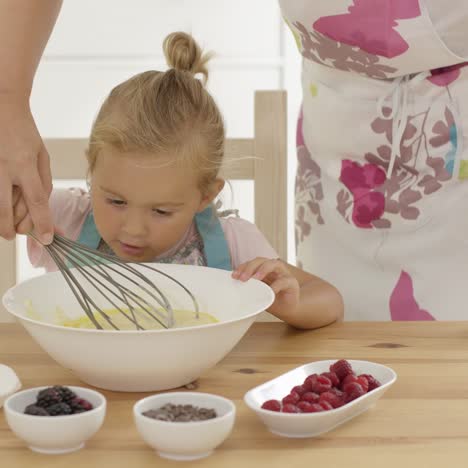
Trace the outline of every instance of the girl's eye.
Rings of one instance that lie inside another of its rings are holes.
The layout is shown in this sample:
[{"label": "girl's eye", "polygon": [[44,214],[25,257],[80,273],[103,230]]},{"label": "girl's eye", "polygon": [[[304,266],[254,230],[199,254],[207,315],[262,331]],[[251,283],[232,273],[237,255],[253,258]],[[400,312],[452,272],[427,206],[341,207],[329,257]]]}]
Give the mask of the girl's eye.
[{"label": "girl's eye", "polygon": [[172,215],[172,212],[167,211],[159,209],[154,209],[153,212],[161,216],[168,216]]},{"label": "girl's eye", "polygon": [[111,198],[107,199],[107,202],[112,205],[117,206],[123,206],[127,203],[122,200],[116,199],[109,199]]}]

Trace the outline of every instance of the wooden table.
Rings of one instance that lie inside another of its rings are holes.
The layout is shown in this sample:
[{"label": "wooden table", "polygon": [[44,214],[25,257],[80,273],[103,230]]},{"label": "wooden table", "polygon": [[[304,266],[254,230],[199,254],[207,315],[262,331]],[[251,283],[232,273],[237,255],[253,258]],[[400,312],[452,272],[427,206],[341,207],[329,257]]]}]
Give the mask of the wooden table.
[{"label": "wooden table", "polygon": [[[449,468],[468,466],[468,323],[425,322],[419,323],[341,323],[319,330],[303,332],[294,330],[281,323],[256,323],[232,352],[218,365],[199,379],[198,390],[222,395],[235,400],[238,413],[233,433],[209,458],[186,464],[199,467],[315,467],[352,467]],[[398,380],[373,409],[327,434],[311,439],[287,439],[271,434],[241,400],[247,390],[292,368],[314,360],[343,358],[377,361],[391,367],[398,373]],[[173,462],[160,458],[140,439],[133,422],[131,410],[133,403],[145,394],[104,392],[108,400],[108,412],[103,426],[83,450],[67,455],[49,456],[33,453],[10,431],[0,409],[0,466],[9,468],[42,467],[137,467],[185,466],[182,462]],[[0,324],[0,362],[15,368],[25,387],[56,384],[83,385],[75,376],[52,361],[18,324]]]}]

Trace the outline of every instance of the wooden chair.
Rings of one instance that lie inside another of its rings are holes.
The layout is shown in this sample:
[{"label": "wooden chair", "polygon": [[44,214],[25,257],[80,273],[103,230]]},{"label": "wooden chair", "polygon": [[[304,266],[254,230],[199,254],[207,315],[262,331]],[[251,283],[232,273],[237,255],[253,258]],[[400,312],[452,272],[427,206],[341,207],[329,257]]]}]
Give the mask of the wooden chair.
[{"label": "wooden chair", "polygon": [[[283,259],[287,259],[287,100],[286,91],[257,91],[255,95],[255,123],[254,138],[242,139],[227,139],[225,157],[228,162],[222,174],[227,180],[254,180],[255,223]],[[87,139],[63,138],[59,139],[46,139],[45,144],[50,154],[53,179],[84,179],[86,174],[86,159],[83,154],[87,143]],[[0,297],[10,287],[16,283],[17,264],[15,242],[0,239]],[[10,320],[0,304],[0,321]]]}]

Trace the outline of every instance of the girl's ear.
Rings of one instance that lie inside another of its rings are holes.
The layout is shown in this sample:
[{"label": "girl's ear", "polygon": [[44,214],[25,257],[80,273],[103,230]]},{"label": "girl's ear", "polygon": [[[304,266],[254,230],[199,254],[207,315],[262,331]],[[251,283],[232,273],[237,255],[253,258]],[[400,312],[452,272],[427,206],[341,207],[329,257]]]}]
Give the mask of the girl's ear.
[{"label": "girl's ear", "polygon": [[208,205],[212,203],[215,198],[217,197],[224,187],[225,183],[225,179],[217,178],[211,185],[210,189],[207,192],[202,199],[199,207],[198,212],[202,212]]}]

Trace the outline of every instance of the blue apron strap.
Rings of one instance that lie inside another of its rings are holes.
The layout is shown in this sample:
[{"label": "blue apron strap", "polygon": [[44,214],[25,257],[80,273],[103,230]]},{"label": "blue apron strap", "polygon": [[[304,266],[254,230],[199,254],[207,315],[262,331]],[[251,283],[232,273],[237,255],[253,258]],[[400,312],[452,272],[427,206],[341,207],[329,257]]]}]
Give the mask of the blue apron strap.
[{"label": "blue apron strap", "polygon": [[87,216],[84,223],[77,241],[79,243],[93,249],[97,249],[99,245],[101,238],[100,234],[97,230],[94,220],[93,214],[91,211]]},{"label": "blue apron strap", "polygon": [[[97,230],[94,220],[93,214],[91,211],[87,216],[77,240],[78,243],[87,247],[97,250],[101,239],[101,237]],[[77,265],[72,264],[67,257],[65,260],[68,267],[72,268]],[[82,262],[76,258],[73,260],[81,265],[88,265],[88,262]],[[108,261],[101,259],[97,259],[98,263],[105,263]]]},{"label": "blue apron strap", "polygon": [[197,229],[203,241],[204,247],[204,251],[208,267],[222,269],[230,271],[232,268],[229,248],[228,247],[221,224],[212,206],[210,205],[203,211],[197,214],[195,218]]}]

